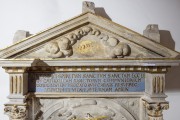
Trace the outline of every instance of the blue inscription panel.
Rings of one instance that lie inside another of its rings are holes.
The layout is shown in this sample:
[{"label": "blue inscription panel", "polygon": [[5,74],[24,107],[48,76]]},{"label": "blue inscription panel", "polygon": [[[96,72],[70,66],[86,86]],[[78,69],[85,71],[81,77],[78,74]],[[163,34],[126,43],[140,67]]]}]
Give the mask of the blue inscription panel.
[{"label": "blue inscription panel", "polygon": [[145,73],[141,72],[58,72],[54,73],[29,73],[29,80],[28,78],[29,84],[29,92],[144,92],[145,90]]}]

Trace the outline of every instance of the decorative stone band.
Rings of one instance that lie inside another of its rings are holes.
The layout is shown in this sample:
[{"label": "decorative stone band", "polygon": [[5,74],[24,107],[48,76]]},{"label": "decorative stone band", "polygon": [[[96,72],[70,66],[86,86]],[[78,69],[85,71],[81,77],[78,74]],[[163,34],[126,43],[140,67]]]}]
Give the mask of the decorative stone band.
[{"label": "decorative stone band", "polygon": [[[166,58],[162,58],[140,59],[136,58],[128,59],[91,59],[64,59],[60,58],[62,59],[5,59],[0,59],[0,66],[5,66],[2,68],[13,68],[18,66],[18,68],[37,66],[148,66],[155,67],[155,66],[159,67],[178,66],[179,64],[179,60]],[[154,70],[156,70],[155,68]]]},{"label": "decorative stone band", "polygon": [[17,73],[24,73],[29,69],[26,67],[3,67],[7,73],[14,73],[12,74]]},{"label": "decorative stone band", "polygon": [[143,104],[145,108],[147,111],[148,116],[148,120],[163,120],[163,113],[162,115],[163,110],[167,110],[169,107],[169,103],[167,102],[158,103],[160,102],[155,103],[157,102],[150,103],[144,100],[143,99]]},{"label": "decorative stone band", "polygon": [[4,110],[5,114],[6,114],[11,118],[9,119],[16,120],[24,120],[26,118],[27,114],[27,107],[25,106],[13,105],[11,106],[5,106]]},{"label": "decorative stone band", "polygon": [[148,120],[163,120],[162,116],[160,117],[155,117],[157,118],[149,116],[148,115]]},{"label": "decorative stone band", "polygon": [[[32,72],[50,72],[54,71],[58,72],[62,72],[79,71],[93,71],[97,72],[104,71],[111,71],[124,72],[128,71],[126,72],[134,72],[132,71],[141,72],[146,72],[159,73],[163,73],[167,72],[168,67],[154,67],[136,66],[132,67],[134,66],[110,66],[112,67],[104,66],[81,66],[77,67],[73,66],[75,67],[33,67],[29,68],[29,71]],[[157,79],[157,83],[159,80],[160,79]]]}]

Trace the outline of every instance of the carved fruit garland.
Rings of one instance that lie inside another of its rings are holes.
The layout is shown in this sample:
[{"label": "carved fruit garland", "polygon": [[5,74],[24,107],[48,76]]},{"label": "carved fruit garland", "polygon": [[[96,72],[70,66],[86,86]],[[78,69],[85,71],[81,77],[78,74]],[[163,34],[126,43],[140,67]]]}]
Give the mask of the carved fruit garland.
[{"label": "carved fruit garland", "polygon": [[111,50],[109,56],[111,58],[123,58],[124,56],[128,56],[130,53],[130,49],[129,45],[128,45],[125,43],[123,43],[119,42],[119,40],[113,37],[112,37],[108,39],[107,40],[103,38],[106,43],[105,44],[109,46]]},{"label": "carved fruit garland", "polygon": [[59,58],[68,57],[72,55],[73,53],[72,47],[75,43],[83,37],[89,34],[89,35],[93,35],[96,36],[101,39],[104,44],[110,48],[110,52],[109,57],[112,58],[121,58],[125,56],[128,56],[130,52],[130,47],[126,43],[122,43],[117,39],[113,37],[109,37],[109,36],[102,33],[98,30],[90,27],[84,27],[80,29],[79,29],[72,33],[55,41],[49,42],[45,47],[46,52],[48,53],[48,57],[53,58]]}]

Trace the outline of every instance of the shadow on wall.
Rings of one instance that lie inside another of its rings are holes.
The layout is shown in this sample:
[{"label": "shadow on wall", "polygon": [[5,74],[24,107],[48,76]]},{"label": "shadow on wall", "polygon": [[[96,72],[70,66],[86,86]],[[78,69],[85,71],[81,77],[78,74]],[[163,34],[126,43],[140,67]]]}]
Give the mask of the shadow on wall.
[{"label": "shadow on wall", "polygon": [[[172,92],[173,91],[180,91],[180,66],[176,66],[178,67],[173,67],[169,69],[168,73],[166,75],[166,91]],[[162,45],[172,50],[175,50],[175,43],[171,35],[170,31],[165,30],[161,30],[159,31],[160,33],[160,41],[161,45]],[[180,55],[177,57],[180,58]]]},{"label": "shadow on wall", "polygon": [[108,15],[103,7],[96,7],[95,9],[95,13],[100,16],[101,16],[110,20],[112,20]]},{"label": "shadow on wall", "polygon": [[170,31],[165,30],[161,30],[159,31],[160,33],[160,41],[161,45],[162,45],[172,50],[175,50],[175,43],[171,35]]}]

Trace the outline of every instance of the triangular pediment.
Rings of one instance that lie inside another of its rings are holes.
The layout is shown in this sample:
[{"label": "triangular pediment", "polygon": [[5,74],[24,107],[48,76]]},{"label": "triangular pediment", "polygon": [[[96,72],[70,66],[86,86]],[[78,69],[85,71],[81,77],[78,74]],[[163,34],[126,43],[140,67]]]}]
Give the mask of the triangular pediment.
[{"label": "triangular pediment", "polygon": [[160,58],[165,57],[171,58],[176,57],[179,53],[169,49],[135,32],[117,24],[109,20],[96,15],[92,13],[87,12],[76,17],[70,20],[64,22],[37,34],[29,37],[0,51],[0,58],[6,59],[17,58],[44,58],[42,59],[51,58],[55,59],[58,58]]}]

